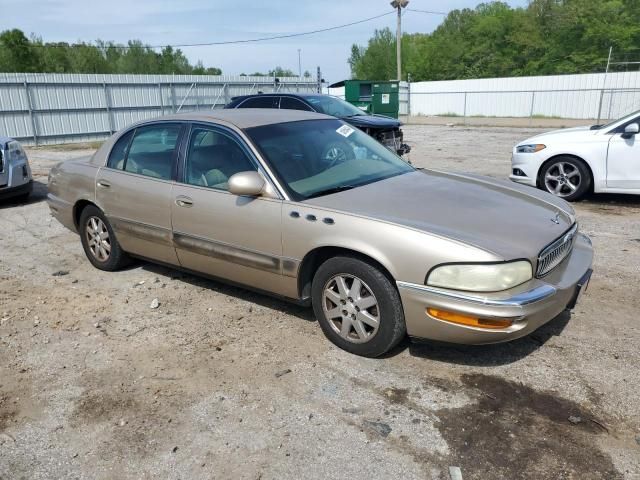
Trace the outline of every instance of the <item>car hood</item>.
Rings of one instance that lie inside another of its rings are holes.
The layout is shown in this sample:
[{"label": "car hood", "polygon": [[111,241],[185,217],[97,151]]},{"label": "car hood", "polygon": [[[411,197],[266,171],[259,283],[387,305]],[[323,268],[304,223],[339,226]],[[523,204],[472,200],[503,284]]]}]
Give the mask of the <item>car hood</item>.
[{"label": "car hood", "polygon": [[357,115],[357,116],[341,118],[344,121],[354,126],[361,128],[396,128],[400,126],[401,122],[393,118],[382,115]]},{"label": "car hood", "polygon": [[529,138],[519,143],[518,145],[523,145],[548,142],[549,143],[557,141],[564,142],[570,141],[576,139],[583,139],[586,137],[590,137],[595,136],[598,132],[598,130],[591,130],[589,125],[571,128],[561,129],[543,133]]},{"label": "car hood", "polygon": [[485,250],[504,260],[523,258],[534,260],[542,249],[570,228],[575,221],[573,209],[564,201],[550,194],[524,186],[487,177],[419,170],[335,194],[306,200],[307,204],[331,209],[388,222],[459,241]]}]

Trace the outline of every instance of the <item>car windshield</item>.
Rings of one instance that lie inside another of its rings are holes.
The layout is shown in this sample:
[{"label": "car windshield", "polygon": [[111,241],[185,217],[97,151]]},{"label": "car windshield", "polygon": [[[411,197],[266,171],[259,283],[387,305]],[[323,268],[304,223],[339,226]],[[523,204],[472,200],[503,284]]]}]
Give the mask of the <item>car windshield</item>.
[{"label": "car windshield", "polygon": [[363,111],[349,103],[341,99],[327,95],[309,95],[304,97],[314,108],[318,112],[333,116],[340,118],[345,118],[355,116],[366,115]]},{"label": "car windshield", "polygon": [[246,132],[261,152],[287,190],[293,200],[299,201],[357,187],[413,171],[415,169],[365,133],[338,120],[307,120],[302,121],[268,125],[247,129]]},{"label": "car windshield", "polygon": [[640,115],[640,110],[629,114],[625,116],[610,122],[608,124],[602,125],[595,125],[590,128],[593,130],[599,130],[606,129],[610,127],[619,122],[629,120],[638,115]]}]

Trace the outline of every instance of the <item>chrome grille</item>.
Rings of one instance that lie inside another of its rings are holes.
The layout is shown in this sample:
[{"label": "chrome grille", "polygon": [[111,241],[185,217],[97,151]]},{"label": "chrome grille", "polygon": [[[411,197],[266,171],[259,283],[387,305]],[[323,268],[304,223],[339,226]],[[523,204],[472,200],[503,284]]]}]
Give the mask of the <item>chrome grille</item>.
[{"label": "chrome grille", "polygon": [[575,236],[578,228],[577,224],[574,224],[571,228],[560,237],[542,250],[538,257],[536,276],[541,277],[549,273],[563,261],[572,250]]}]

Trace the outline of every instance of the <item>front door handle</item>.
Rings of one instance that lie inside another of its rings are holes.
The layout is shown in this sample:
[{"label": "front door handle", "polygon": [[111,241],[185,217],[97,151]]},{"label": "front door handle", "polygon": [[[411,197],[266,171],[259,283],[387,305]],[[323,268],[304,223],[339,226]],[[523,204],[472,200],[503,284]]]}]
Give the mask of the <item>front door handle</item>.
[{"label": "front door handle", "polygon": [[177,196],[175,202],[177,206],[188,208],[193,206],[193,200],[189,197],[183,196],[179,196],[178,198]]},{"label": "front door handle", "polygon": [[102,180],[98,180],[97,182],[97,186],[104,188],[110,188],[111,186],[111,185],[108,181]]}]

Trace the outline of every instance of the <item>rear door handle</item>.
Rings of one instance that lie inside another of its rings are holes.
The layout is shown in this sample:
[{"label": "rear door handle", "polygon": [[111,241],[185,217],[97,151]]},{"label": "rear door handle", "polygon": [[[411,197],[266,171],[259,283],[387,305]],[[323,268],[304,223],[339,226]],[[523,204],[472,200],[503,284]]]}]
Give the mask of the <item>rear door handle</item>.
[{"label": "rear door handle", "polygon": [[177,206],[188,208],[193,206],[193,200],[189,197],[184,196],[180,196],[176,198],[175,202]]},{"label": "rear door handle", "polygon": [[112,185],[108,182],[104,180],[98,180],[97,182],[97,186],[104,188],[110,188],[111,186]]}]

